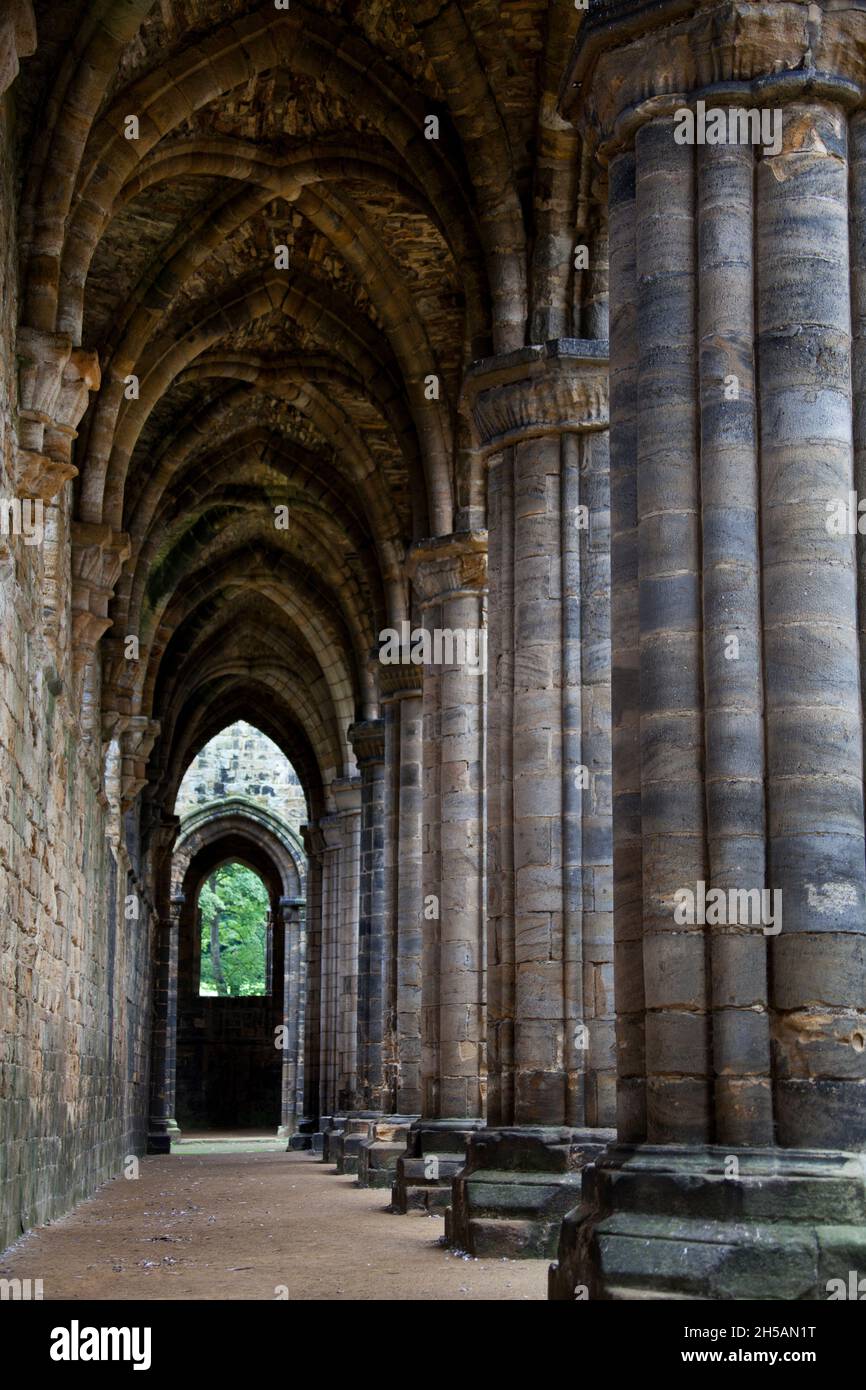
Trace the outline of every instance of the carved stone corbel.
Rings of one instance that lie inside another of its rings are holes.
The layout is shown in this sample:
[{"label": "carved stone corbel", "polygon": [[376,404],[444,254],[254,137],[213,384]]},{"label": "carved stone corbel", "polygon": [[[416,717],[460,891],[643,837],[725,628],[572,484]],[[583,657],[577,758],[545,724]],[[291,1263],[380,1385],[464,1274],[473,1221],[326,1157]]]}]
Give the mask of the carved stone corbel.
[{"label": "carved stone corbel", "polygon": [[42,332],[25,326],[18,331],[19,374],[19,410],[17,468],[17,488],[20,494],[50,501],[77,471],[71,460],[72,443],[77,436],[77,427],[87,407],[89,393],[99,388],[101,378],[98,359],[95,353],[74,346],[68,335]]},{"label": "carved stone corbel", "polygon": [[121,809],[124,813],[130,809],[139,793],[147,784],[146,770],[150,754],[161,729],[160,721],[150,719],[146,716],[138,715],[126,718],[120,737],[121,759]]},{"label": "carved stone corbel", "polygon": [[77,673],[87,664],[104,632],[111,626],[108,609],[117,580],[130,553],[130,543],[127,535],[115,531],[107,524],[74,522],[72,528],[72,614],[73,668]]}]

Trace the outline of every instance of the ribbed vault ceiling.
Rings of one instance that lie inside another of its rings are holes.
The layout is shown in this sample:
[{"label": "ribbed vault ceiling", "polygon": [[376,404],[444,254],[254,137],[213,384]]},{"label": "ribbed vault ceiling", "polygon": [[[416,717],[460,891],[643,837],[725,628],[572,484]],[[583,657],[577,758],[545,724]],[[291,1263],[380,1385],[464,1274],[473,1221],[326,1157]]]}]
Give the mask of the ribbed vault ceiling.
[{"label": "ribbed vault ceiling", "polygon": [[[460,402],[461,377],[470,360],[569,328],[562,320],[569,269],[551,231],[560,186],[574,177],[573,137],[552,114],[561,58],[579,18],[570,6],[530,0],[325,0],[278,9],[272,0],[36,0],[39,48],[26,64],[18,122],[29,174],[21,195],[26,284],[21,319],[41,332],[66,334],[99,357],[102,375],[76,441],[75,518],[128,535],[131,551],[115,588],[104,652],[104,701],[160,724],[151,759],[152,796],[169,806],[184,769],[203,743],[232,717],[249,718],[276,739],[296,766],[315,809],[324,807],[328,782],[353,768],[345,729],[376,709],[370,658],[380,628],[411,615],[403,561],[411,541],[483,523],[483,483],[468,452]],[[125,633],[139,635],[140,659],[130,671],[118,648]],[[440,118],[439,139],[424,138],[429,115]],[[274,525],[279,507],[288,507],[288,529]],[[129,115],[138,119],[138,139],[126,139]],[[287,248],[288,268],[275,263],[278,246]],[[438,378],[439,399],[430,399],[429,377]]]}]

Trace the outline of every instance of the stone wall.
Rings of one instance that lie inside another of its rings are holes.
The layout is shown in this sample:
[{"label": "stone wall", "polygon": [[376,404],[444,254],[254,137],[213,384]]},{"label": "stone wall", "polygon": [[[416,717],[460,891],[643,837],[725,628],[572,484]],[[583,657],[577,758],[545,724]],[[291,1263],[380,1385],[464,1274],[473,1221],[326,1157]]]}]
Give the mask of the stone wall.
[{"label": "stone wall", "polygon": [[303,791],[294,769],[274,742],[250,724],[239,720],[210,740],[187,769],[179,790],[175,811],[181,818],[211,802],[234,797],[245,797],[267,808],[297,832],[307,817]]},{"label": "stone wall", "polygon": [[[125,920],[123,897],[135,891],[123,846],[106,838],[108,805],[101,787],[99,742],[86,740],[78,722],[81,705],[64,646],[52,639],[46,573],[52,563],[46,544],[25,544],[24,536],[0,533],[0,1249],[32,1225],[59,1215],[121,1169],[125,1154],[142,1152],[146,1118],[150,959],[147,907],[140,901],[138,917]],[[15,497],[15,459],[17,266],[14,119],[9,93],[0,102],[0,463],[0,500]],[[69,546],[60,552],[66,628],[69,616]],[[68,515],[70,484],[52,511]]]}]

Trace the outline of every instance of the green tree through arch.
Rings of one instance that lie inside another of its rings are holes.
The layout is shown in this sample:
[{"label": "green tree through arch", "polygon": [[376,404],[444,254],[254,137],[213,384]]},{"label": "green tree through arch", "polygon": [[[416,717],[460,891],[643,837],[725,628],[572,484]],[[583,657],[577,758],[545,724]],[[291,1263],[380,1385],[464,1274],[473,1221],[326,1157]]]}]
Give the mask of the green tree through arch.
[{"label": "green tree through arch", "polygon": [[199,994],[205,996],[238,997],[266,994],[266,941],[269,898],[264,883],[255,872],[236,862],[220,865],[203,884],[199,896],[201,919],[201,962]]}]

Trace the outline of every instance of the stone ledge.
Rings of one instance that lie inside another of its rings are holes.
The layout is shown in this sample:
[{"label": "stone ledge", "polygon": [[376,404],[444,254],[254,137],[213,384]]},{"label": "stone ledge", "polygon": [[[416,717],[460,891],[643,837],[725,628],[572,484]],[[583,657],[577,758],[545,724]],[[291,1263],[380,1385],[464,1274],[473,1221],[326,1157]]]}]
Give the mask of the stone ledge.
[{"label": "stone ledge", "polygon": [[485,1129],[469,1137],[465,1166],[452,1183],[452,1208],[446,1216],[446,1238],[448,1243],[477,1257],[538,1258],[555,1254],[561,1221],[579,1199],[583,1172],[615,1138],[614,1131],[538,1126]]},{"label": "stone ledge", "polygon": [[[575,1296],[606,1300],[649,1298],[819,1300],[827,1298],[829,1279],[847,1280],[850,1270],[866,1269],[866,1157],[836,1152],[645,1146],[615,1146],[585,1173],[581,1203],[563,1219],[557,1258],[549,1270],[549,1298],[571,1302]],[[737,1176],[725,1176],[733,1158],[738,1162]]]}]

